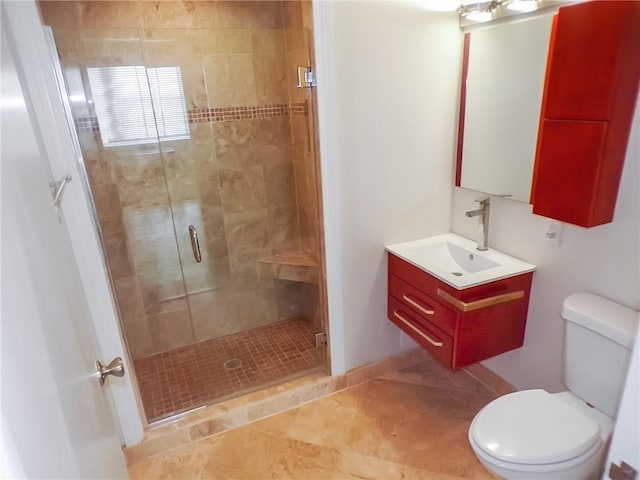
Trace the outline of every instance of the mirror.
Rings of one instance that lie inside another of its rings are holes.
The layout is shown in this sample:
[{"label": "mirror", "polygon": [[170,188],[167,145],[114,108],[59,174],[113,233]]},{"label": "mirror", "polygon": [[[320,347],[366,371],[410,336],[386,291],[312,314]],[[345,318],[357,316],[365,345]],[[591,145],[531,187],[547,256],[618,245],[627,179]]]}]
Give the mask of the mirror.
[{"label": "mirror", "polygon": [[489,194],[504,196],[520,201],[529,202],[530,192],[552,19],[553,15],[546,15],[475,30],[465,35],[465,47],[458,147],[458,163],[456,172],[456,185]]}]

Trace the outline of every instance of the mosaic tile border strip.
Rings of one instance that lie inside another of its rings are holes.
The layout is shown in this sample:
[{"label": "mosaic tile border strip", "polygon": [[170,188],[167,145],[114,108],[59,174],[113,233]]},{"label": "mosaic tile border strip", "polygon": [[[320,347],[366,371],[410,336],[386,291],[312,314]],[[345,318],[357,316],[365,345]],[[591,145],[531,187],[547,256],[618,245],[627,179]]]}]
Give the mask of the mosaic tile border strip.
[{"label": "mosaic tile border strip", "polygon": [[193,109],[188,111],[189,123],[199,123],[214,122],[234,120],[262,118],[289,116],[290,112],[289,104],[267,104],[269,105],[227,107],[223,108],[213,107],[215,108]]},{"label": "mosaic tile border strip", "polygon": [[265,118],[294,115],[295,116],[308,116],[308,106],[307,102],[299,102],[301,103],[283,104],[272,104],[253,106],[216,107],[212,108],[192,109],[188,111],[189,123],[195,123],[214,122],[245,119]]},{"label": "mosaic tile border strip", "polygon": [[296,116],[308,116],[308,102],[303,102],[299,103],[295,103],[291,104],[290,103],[291,115]]},{"label": "mosaic tile border strip", "polygon": [[294,115],[295,116],[308,116],[308,102],[300,102],[289,104],[270,104],[254,106],[239,106],[229,107],[199,108],[188,110],[189,123],[195,123],[214,122],[245,119],[265,118]]},{"label": "mosaic tile border strip", "polygon": [[[301,103],[284,104],[271,104],[252,106],[241,106],[188,109],[187,114],[189,124],[200,123],[218,122],[249,119],[268,118],[288,116],[308,116],[308,106],[307,102],[299,102]],[[99,127],[97,117],[80,117],[75,120],[77,131],[91,131],[95,133],[99,133]]]},{"label": "mosaic tile border strip", "polygon": [[96,117],[80,117],[75,119],[76,127],[78,131],[91,131],[96,133],[99,132],[99,128],[98,121]]}]

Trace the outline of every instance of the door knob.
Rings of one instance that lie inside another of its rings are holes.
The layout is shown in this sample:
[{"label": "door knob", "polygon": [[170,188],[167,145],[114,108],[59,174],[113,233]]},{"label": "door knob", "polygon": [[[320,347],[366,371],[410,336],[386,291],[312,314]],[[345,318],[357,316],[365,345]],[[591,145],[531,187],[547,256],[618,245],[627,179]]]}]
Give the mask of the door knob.
[{"label": "door knob", "polygon": [[98,372],[100,384],[103,385],[107,376],[112,375],[119,377],[123,377],[125,373],[124,363],[120,357],[116,357],[105,367],[100,361],[96,361],[96,368]]}]

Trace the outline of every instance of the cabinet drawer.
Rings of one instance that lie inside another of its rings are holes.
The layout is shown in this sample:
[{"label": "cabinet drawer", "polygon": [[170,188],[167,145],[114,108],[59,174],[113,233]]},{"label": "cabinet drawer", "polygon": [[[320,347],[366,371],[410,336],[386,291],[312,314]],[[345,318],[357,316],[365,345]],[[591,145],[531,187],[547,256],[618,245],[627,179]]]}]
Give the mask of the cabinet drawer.
[{"label": "cabinet drawer", "polygon": [[389,292],[399,301],[403,303],[405,307],[410,309],[422,319],[427,322],[435,325],[453,337],[455,330],[455,314],[433,299],[394,275],[389,275]]},{"label": "cabinet drawer", "polygon": [[406,261],[389,252],[388,258],[389,274],[397,277],[401,280],[411,285],[422,293],[432,298],[436,298],[438,289],[442,284],[442,282]]},{"label": "cabinet drawer", "polygon": [[388,316],[390,320],[415,340],[422,346],[433,354],[441,363],[450,368],[452,363],[453,339],[443,331],[434,325],[422,319],[411,309],[394,297],[389,294],[388,301]]}]

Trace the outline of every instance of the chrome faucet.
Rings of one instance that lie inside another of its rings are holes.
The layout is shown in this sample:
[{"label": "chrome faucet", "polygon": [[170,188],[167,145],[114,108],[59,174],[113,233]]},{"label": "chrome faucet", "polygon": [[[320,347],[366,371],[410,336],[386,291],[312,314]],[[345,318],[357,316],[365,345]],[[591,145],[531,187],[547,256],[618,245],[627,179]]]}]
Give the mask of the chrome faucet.
[{"label": "chrome faucet", "polygon": [[489,221],[490,197],[486,196],[477,199],[476,201],[480,203],[480,208],[478,209],[465,212],[466,217],[471,217],[480,216],[479,221],[478,230],[477,245],[476,249],[480,251],[484,251],[488,250],[488,235]]}]

